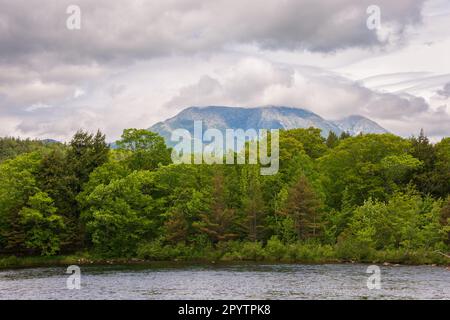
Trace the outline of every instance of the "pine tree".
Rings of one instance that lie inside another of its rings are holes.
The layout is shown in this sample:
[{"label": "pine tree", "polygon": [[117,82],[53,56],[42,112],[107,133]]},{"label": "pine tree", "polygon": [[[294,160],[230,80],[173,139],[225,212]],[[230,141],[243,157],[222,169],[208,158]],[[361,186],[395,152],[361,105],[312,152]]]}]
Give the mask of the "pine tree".
[{"label": "pine tree", "polygon": [[289,191],[286,205],[283,212],[294,220],[294,226],[299,240],[303,240],[319,236],[322,227],[321,218],[320,202],[318,199],[316,194],[305,177],[301,176],[295,184],[291,187]]},{"label": "pine tree", "polygon": [[215,243],[222,241],[226,241],[234,239],[239,236],[234,230],[237,218],[235,210],[227,207],[226,204],[226,199],[224,189],[224,179],[222,171],[217,171],[213,179],[212,203],[211,208],[208,212],[200,214],[200,221],[194,222],[193,227],[207,234],[212,242]]},{"label": "pine tree", "polygon": [[346,132],[342,132],[339,138],[341,140],[343,140],[351,137],[350,133],[347,131]]},{"label": "pine tree", "polygon": [[419,170],[413,175],[412,179],[418,190],[424,194],[430,194],[437,195],[440,191],[436,189],[436,178],[433,174],[435,166],[436,158],[436,154],[435,147],[430,142],[428,138],[425,134],[422,128],[418,137],[413,137],[410,139],[412,147],[411,150],[411,155],[420,160],[423,164]]},{"label": "pine tree", "polygon": [[339,141],[339,137],[332,131],[330,131],[326,141],[326,144],[330,149],[336,147],[338,145]]},{"label": "pine tree", "polygon": [[264,202],[260,182],[257,175],[258,173],[258,169],[255,174],[255,172],[251,171],[247,181],[248,183],[246,193],[243,200],[243,205],[244,209],[245,219],[244,229],[246,230],[248,239],[253,242],[261,240],[264,230],[264,226],[263,222],[264,216]]},{"label": "pine tree", "polygon": [[423,169],[428,171],[433,168],[436,158],[434,147],[430,142],[428,138],[425,134],[423,128],[420,131],[419,137],[415,138],[415,137],[411,138],[412,150],[411,154],[416,158],[420,160],[424,163]]},{"label": "pine tree", "polygon": [[98,131],[95,136],[86,132],[79,130],[74,136],[69,145],[67,156],[67,162],[68,170],[75,176],[74,186],[74,190],[77,194],[81,191],[82,185],[88,181],[90,173],[96,168],[104,163],[108,160],[109,148],[105,140],[105,135]]},{"label": "pine tree", "polygon": [[171,214],[169,219],[165,223],[165,229],[166,239],[170,242],[175,244],[179,242],[184,242],[188,239],[189,225],[185,216],[181,210],[174,209],[176,210]]}]

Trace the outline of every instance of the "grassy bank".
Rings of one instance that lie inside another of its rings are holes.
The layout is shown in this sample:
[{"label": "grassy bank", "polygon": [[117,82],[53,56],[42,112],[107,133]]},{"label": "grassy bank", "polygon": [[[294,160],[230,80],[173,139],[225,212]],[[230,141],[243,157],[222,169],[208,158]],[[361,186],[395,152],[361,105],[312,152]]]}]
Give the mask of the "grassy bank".
[{"label": "grassy bank", "polygon": [[312,264],[358,262],[359,263],[421,265],[450,265],[450,259],[436,252],[429,250],[415,250],[395,249],[379,251],[361,247],[343,247],[326,245],[297,243],[291,244],[284,244],[276,239],[272,239],[264,246],[259,243],[247,242],[231,242],[221,243],[216,246],[197,247],[180,244],[174,246],[164,245],[158,242],[154,242],[141,245],[134,256],[121,258],[100,256],[88,251],[72,255],[48,257],[18,257],[12,256],[0,258],[0,269],[13,268],[26,268],[33,267],[78,265],[145,264],[159,261],[163,262],[187,262],[208,263],[231,262],[298,263]]}]

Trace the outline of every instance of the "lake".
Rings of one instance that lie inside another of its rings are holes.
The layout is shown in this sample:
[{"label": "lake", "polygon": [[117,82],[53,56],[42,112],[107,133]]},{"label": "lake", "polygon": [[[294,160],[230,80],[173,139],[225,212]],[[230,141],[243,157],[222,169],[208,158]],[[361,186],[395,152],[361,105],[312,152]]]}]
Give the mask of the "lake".
[{"label": "lake", "polygon": [[354,264],[303,265],[293,264],[273,265],[267,264],[242,264],[238,265],[184,266],[153,265],[149,266],[81,266],[81,289],[68,290],[66,282],[69,276],[66,272],[66,268],[58,267],[0,271],[0,299],[184,299],[450,299],[450,271],[443,267],[421,266],[380,266],[381,289],[368,289],[367,282],[371,274],[366,273],[368,265]]}]

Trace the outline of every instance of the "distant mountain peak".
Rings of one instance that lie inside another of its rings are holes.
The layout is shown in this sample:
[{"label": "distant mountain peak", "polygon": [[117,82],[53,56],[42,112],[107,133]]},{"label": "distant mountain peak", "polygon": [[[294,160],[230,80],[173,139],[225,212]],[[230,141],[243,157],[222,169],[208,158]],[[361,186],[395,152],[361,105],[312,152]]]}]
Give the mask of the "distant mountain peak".
[{"label": "distant mountain peak", "polygon": [[361,133],[386,133],[386,130],[370,119],[357,115],[350,116],[337,121],[330,121],[326,120],[317,114],[309,110],[300,108],[285,106],[268,105],[259,107],[240,107],[218,106],[192,106],[184,109],[175,116],[164,121],[157,123],[148,129],[162,135],[170,145],[170,137],[173,130],[181,128],[186,129],[193,134],[194,121],[203,121],[204,129],[213,128],[221,130],[229,129],[285,129],[306,128],[313,127],[321,129],[323,137],[327,137],[330,131],[339,135],[343,132],[348,132],[353,135]]},{"label": "distant mountain peak", "polygon": [[376,134],[388,133],[388,131],[372,120],[360,115],[351,115],[345,118],[332,122],[337,126],[343,131],[350,133],[352,135],[357,135],[361,133],[378,133]]}]

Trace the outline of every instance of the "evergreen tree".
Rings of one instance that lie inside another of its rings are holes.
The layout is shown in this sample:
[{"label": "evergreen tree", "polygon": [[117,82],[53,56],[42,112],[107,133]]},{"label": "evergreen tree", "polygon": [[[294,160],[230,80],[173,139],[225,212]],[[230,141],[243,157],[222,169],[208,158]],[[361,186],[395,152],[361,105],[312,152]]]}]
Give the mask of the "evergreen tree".
[{"label": "evergreen tree", "polygon": [[245,223],[244,225],[247,232],[247,238],[251,241],[255,242],[261,240],[263,235],[264,229],[264,212],[265,214],[264,202],[260,183],[258,174],[260,169],[256,168],[256,170],[250,170],[249,175],[245,176],[247,184],[247,188],[246,193],[243,200],[243,204],[245,216]]},{"label": "evergreen tree", "polygon": [[337,146],[339,142],[339,137],[332,131],[330,131],[326,141],[326,145],[331,149]]},{"label": "evergreen tree", "polygon": [[428,138],[425,134],[422,128],[418,137],[413,137],[410,139],[411,143],[411,155],[420,160],[423,164],[420,169],[416,170],[416,171],[412,178],[413,183],[415,184],[418,190],[424,194],[436,194],[435,189],[435,183],[432,172],[433,172],[435,166],[436,156],[435,148],[430,142]]},{"label": "evergreen tree", "polygon": [[96,168],[108,161],[109,147],[105,140],[105,135],[98,131],[95,135],[79,130],[74,136],[69,144],[67,155],[67,164],[69,172],[75,177],[73,188],[76,194],[82,190],[82,185],[88,181],[90,173]]},{"label": "evergreen tree", "polygon": [[347,131],[343,132],[342,132],[339,138],[341,140],[348,139],[346,138],[351,138],[351,134]]},{"label": "evergreen tree", "polygon": [[176,208],[174,212],[170,214],[169,219],[165,223],[164,228],[165,226],[165,238],[170,242],[174,244],[184,242],[188,239],[189,229],[189,225],[184,213]]},{"label": "evergreen tree", "polygon": [[301,176],[295,184],[290,188],[286,205],[283,211],[284,213],[292,218],[294,222],[294,226],[299,240],[305,240],[311,238],[315,238],[320,235],[321,227],[322,229],[321,218],[321,207],[320,202],[316,194],[310,185],[306,177]]},{"label": "evergreen tree", "polygon": [[223,172],[219,169],[214,176],[213,181],[212,204],[210,210],[207,212],[200,214],[200,221],[194,222],[193,226],[202,232],[208,235],[209,239],[214,243],[231,240],[236,238],[240,235],[234,231],[237,222],[237,218],[235,210],[227,207],[224,190],[224,181]]}]

